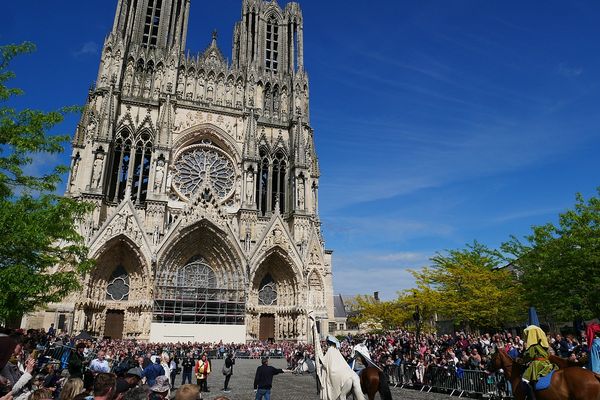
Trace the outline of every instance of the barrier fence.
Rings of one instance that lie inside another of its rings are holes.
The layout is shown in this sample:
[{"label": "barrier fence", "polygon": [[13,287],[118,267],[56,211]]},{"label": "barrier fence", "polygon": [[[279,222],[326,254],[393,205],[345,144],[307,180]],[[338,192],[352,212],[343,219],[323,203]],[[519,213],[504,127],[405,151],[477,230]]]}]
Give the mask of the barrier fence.
[{"label": "barrier fence", "polygon": [[[407,364],[389,365],[383,369],[390,385],[394,387],[414,389],[429,392],[434,391],[464,397],[511,398],[511,391],[508,383],[501,374],[489,374],[485,371],[473,370],[467,370],[451,367],[446,368],[433,366],[426,367]],[[75,349],[68,346],[54,346],[46,349],[43,354],[49,359],[59,361],[66,369],[70,355]],[[243,359],[256,359],[267,354],[271,358],[284,358],[283,354],[275,351],[260,354],[248,351],[236,351],[236,358]],[[206,352],[211,359],[222,358],[227,353],[222,353],[216,350]],[[88,358],[96,356],[88,353]]]},{"label": "barrier fence", "polygon": [[394,365],[386,366],[384,370],[390,384],[395,387],[415,389],[428,392],[433,391],[446,393],[463,397],[512,398],[508,382],[499,374],[489,374],[485,371],[473,370],[464,370],[451,367],[446,368],[433,366],[426,368],[419,366],[402,364],[398,366]]}]

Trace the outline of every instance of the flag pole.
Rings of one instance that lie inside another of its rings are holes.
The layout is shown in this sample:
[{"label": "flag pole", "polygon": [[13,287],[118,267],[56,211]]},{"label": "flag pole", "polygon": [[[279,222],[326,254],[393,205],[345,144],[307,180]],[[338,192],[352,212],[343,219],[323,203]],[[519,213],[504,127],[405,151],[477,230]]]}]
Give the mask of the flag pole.
[{"label": "flag pole", "polygon": [[[321,391],[320,370],[320,360],[319,356],[317,352],[317,345],[321,346],[320,345],[320,340],[316,340],[319,334],[317,327],[316,318],[314,311],[313,311],[309,313],[309,319],[312,320],[313,328],[313,346],[315,358],[316,376],[316,381],[317,393],[319,400],[321,397]],[[311,313],[313,317],[311,319]]]}]

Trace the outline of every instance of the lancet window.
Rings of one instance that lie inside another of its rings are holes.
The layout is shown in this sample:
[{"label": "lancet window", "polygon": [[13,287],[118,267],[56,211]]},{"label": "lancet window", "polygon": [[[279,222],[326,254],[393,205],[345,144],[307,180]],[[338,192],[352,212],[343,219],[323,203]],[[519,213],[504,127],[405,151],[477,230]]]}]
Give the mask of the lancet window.
[{"label": "lancet window", "polygon": [[264,149],[261,149],[260,154],[261,160],[259,166],[257,184],[257,192],[256,197],[258,206],[260,211],[262,215],[266,214],[268,202],[269,166],[270,164],[268,155]]},{"label": "lancet window", "polygon": [[279,45],[279,27],[276,19],[273,17],[267,22],[266,41],[266,69],[276,72],[278,67]]},{"label": "lancet window", "polygon": [[163,0],[148,0],[148,5],[146,14],[145,18],[144,31],[142,43],[146,46],[154,47],[157,45],[157,41]]},{"label": "lancet window", "polygon": [[258,208],[260,215],[266,215],[271,212],[274,212],[279,206],[279,212],[283,214],[286,210],[287,166],[286,157],[284,151],[277,151],[274,155],[270,156],[265,149],[260,149],[260,159],[256,191],[256,196]]},{"label": "lancet window", "polygon": [[126,190],[128,173],[131,154],[132,140],[130,132],[126,130],[122,130],[118,134],[114,144],[112,161],[111,178],[111,182],[109,192],[109,199],[116,202],[124,199]]},{"label": "lancet window", "polygon": [[285,206],[286,200],[285,195],[287,166],[284,153],[280,151],[278,151],[273,159],[272,176],[272,209],[274,212],[278,206],[279,208],[279,212],[282,213],[285,211]]},{"label": "lancet window", "polygon": [[152,142],[151,135],[147,132],[143,132],[138,138],[136,142],[134,166],[133,170],[132,193],[132,200],[139,204],[145,201],[147,196],[149,176],[151,162]]}]

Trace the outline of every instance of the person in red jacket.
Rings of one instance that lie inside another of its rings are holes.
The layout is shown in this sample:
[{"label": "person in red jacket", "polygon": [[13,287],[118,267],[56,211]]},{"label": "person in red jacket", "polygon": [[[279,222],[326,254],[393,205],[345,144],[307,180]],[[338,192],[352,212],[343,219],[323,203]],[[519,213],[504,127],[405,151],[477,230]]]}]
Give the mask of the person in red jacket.
[{"label": "person in red jacket", "polygon": [[197,361],[195,367],[195,372],[198,386],[199,386],[201,391],[205,392],[209,392],[207,382],[208,376],[211,372],[211,367],[210,362],[207,358],[206,354],[203,354],[200,360]]}]

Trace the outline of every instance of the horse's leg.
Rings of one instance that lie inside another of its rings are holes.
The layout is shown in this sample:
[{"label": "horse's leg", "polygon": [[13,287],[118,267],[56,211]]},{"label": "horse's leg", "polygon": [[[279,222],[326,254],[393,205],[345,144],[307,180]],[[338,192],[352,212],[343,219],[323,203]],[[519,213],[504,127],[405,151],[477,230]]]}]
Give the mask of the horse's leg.
[{"label": "horse's leg", "polygon": [[352,378],[346,382],[350,382],[350,387],[348,391],[348,392],[351,390],[353,394],[354,398],[354,400],[365,400],[365,398],[363,394],[363,388],[362,383],[366,383],[366,381],[364,381],[364,373],[362,374],[360,378],[357,374],[353,374]]}]

